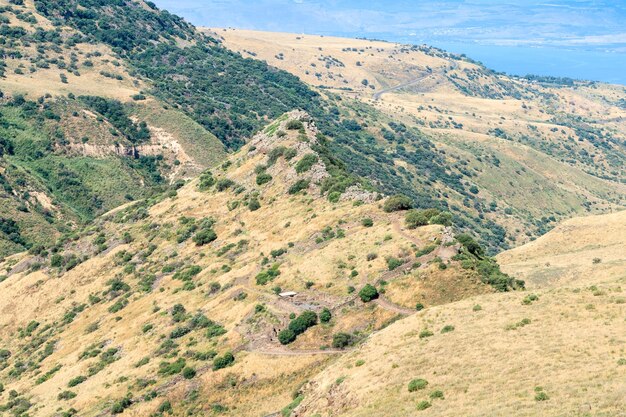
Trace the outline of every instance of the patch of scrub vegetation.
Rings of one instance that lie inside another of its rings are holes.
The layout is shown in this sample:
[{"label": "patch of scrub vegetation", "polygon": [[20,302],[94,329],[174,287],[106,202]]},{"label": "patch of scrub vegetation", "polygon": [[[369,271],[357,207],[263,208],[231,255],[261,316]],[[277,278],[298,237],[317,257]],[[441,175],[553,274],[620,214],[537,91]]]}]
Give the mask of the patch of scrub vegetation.
[{"label": "patch of scrub vegetation", "polygon": [[476,271],[483,282],[492,286],[497,290],[502,292],[520,289],[523,289],[525,285],[524,281],[512,277],[502,272],[496,260],[486,255],[482,247],[468,234],[461,234],[456,237],[458,242],[462,244],[462,248],[459,254],[455,255],[452,259],[456,261],[460,261],[462,268]]}]

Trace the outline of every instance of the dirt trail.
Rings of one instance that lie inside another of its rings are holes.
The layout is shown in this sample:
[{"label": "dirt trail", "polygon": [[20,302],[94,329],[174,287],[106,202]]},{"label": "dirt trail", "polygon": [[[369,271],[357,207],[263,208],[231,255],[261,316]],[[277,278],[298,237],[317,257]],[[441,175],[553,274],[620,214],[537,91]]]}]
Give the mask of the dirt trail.
[{"label": "dirt trail", "polygon": [[[392,87],[387,88],[377,92],[372,96],[373,100],[378,101],[384,94],[402,89],[418,83],[434,75],[439,74],[444,74],[444,70],[441,71],[429,73],[412,80],[408,81]],[[454,60],[449,60],[450,68],[451,70],[455,70],[458,68],[458,64]]]},{"label": "dirt trail", "polygon": [[328,349],[306,350],[293,351],[291,350],[283,349],[279,347],[274,347],[276,348],[246,350],[246,352],[274,356],[303,356],[323,354],[325,355],[336,354],[342,354],[348,352],[353,349]]},{"label": "dirt trail", "polygon": [[396,304],[381,296],[375,300],[375,303],[382,308],[403,315],[410,315],[416,312],[416,310],[406,308]]}]

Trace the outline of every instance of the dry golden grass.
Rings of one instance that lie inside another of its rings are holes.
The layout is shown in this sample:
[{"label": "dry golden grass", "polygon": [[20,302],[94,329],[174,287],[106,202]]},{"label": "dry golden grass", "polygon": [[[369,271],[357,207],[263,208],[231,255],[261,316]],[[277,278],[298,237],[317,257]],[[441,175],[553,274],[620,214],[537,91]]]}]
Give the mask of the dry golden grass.
[{"label": "dry golden grass", "polygon": [[[524,293],[484,295],[430,309],[402,320],[374,335],[359,349],[344,356],[305,386],[303,403],[296,411],[295,416],[405,416],[410,415],[447,416],[619,416],[626,407],[626,366],[620,365],[626,356],[624,305],[626,294],[623,280],[604,286],[595,294],[590,290],[557,289],[538,292],[539,300],[523,306]],[[406,387],[413,378],[422,378],[428,381],[426,389],[410,393]],[[536,387],[541,387],[550,398],[546,401],[535,401]],[[425,411],[417,411],[417,404],[425,399],[433,405]],[[446,399],[429,399],[429,394],[440,389]],[[515,329],[506,330],[524,319],[529,319],[531,323]],[[425,328],[431,330],[435,335],[425,338],[418,337]],[[446,325],[455,326],[453,331],[442,335],[441,330]],[[473,305],[482,306],[481,311],[473,311]],[[362,366],[354,366],[358,361],[364,361]]]},{"label": "dry golden grass", "polygon": [[[8,259],[0,268],[14,271],[0,286],[5,297],[0,318],[0,347],[7,346],[16,358],[31,338],[17,339],[16,332],[34,319],[44,325],[59,322],[68,309],[88,301],[90,295],[102,295],[112,277],[119,277],[136,289],[137,277],[124,272],[115,255],[121,251],[140,252],[153,243],[157,249],[145,260],[135,256],[136,269],[158,275],[152,293],[133,292],[126,307],[112,314],[108,310],[115,300],[90,305],[69,324],[58,330],[54,352],[42,362],[39,372],[28,372],[19,379],[6,380],[5,389],[26,393],[37,406],[29,413],[34,416],[50,416],[59,408],[75,407],[85,416],[96,415],[130,391],[136,399],[152,388],[162,393],[159,399],[146,403],[140,402],[129,411],[144,416],[155,410],[159,402],[169,397],[175,404],[192,389],[199,389],[205,412],[212,401],[228,407],[230,415],[258,417],[260,410],[274,411],[289,403],[292,390],[322,369],[338,352],[320,350],[331,344],[333,333],[358,331],[366,335],[389,324],[398,316],[393,304],[364,304],[348,291],[348,285],[359,289],[384,277],[390,284],[402,276],[390,276],[384,257],[400,257],[412,263],[413,251],[435,241],[440,242],[445,231],[441,226],[429,226],[413,230],[404,230],[402,213],[384,213],[377,202],[355,206],[352,200],[331,204],[311,187],[309,195],[287,195],[286,190],[297,178],[293,165],[310,148],[296,139],[298,133],[290,130],[287,136],[271,145],[298,146],[300,154],[289,163],[282,158],[268,170],[275,179],[261,187],[256,186],[254,167],[266,161],[266,154],[246,148],[231,158],[232,166],[224,172],[217,170],[213,175],[230,178],[248,189],[260,190],[261,209],[251,212],[244,205],[229,211],[228,203],[243,198],[232,191],[198,192],[196,179],[180,189],[177,196],[163,200],[150,209],[150,217],[133,226],[104,221],[100,229],[107,235],[111,249],[62,274],[46,268],[30,274],[26,266],[32,259],[23,253]],[[179,302],[190,312],[203,311],[210,319],[223,324],[229,333],[213,341],[196,332],[177,340],[181,351],[233,350],[237,359],[234,367],[212,373],[210,363],[187,359],[200,373],[189,381],[158,376],[158,365],[164,358],[153,354],[175,326],[167,312]],[[334,310],[332,325],[316,326],[287,348],[277,342],[275,331],[285,327],[291,314],[324,307]],[[189,241],[177,245],[174,234],[181,217],[215,217],[218,240],[201,248]],[[79,355],[91,345],[101,343],[120,350],[120,358],[75,388],[66,387],[69,379],[85,374],[98,358],[78,360]],[[164,265],[175,262],[199,265],[204,269],[193,279],[197,289],[189,291],[180,290],[183,283],[160,271]],[[271,262],[280,262],[280,276],[265,286],[256,285],[255,276],[261,269],[261,259],[280,247],[288,252]],[[475,276],[454,280],[459,292],[474,294],[485,291],[476,287]],[[215,253],[225,245],[243,240],[249,241],[240,253],[219,256]],[[318,242],[320,232],[327,227],[344,229],[345,237]],[[94,234],[88,235],[70,245],[68,249],[89,253]],[[270,289],[276,285],[300,293],[295,299],[281,299]],[[63,367],[47,381],[35,385],[36,378],[59,364]],[[72,400],[58,400],[58,394],[68,388],[79,395]],[[119,243],[122,232],[129,231],[135,240],[127,245]],[[144,389],[135,385],[138,379],[154,379],[154,384]],[[211,295],[208,285],[217,281],[223,289]],[[364,227],[360,221],[367,216],[375,221],[372,227]],[[235,388],[223,381],[230,375],[236,375]],[[145,356],[152,357],[148,365],[134,367]],[[256,304],[264,304],[267,312],[255,313]],[[365,256],[375,252],[379,257],[369,262]],[[439,299],[425,297],[428,304],[438,304]],[[106,214],[105,219],[120,214],[120,209]],[[248,295],[243,301],[235,299],[242,291]],[[143,325],[151,324],[155,327],[144,334]],[[315,131],[312,126],[308,138],[313,141]],[[98,328],[87,332],[97,322]],[[353,268],[359,274],[351,277]],[[176,413],[184,411],[176,405]]]},{"label": "dry golden grass", "polygon": [[610,214],[575,218],[564,222],[548,233],[534,241],[523,246],[500,254],[497,258],[504,271],[524,279],[529,286],[536,287],[556,286],[561,284],[572,285],[590,285],[626,277],[626,211]]}]

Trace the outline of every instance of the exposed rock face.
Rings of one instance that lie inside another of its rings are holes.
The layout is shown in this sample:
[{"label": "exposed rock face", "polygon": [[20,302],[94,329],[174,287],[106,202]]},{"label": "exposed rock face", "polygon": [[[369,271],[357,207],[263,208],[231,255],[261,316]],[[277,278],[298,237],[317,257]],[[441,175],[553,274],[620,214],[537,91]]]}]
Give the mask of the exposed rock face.
[{"label": "exposed rock face", "polygon": [[[283,146],[296,150],[296,155],[285,163],[279,161],[269,167],[268,172],[274,176],[281,176],[291,183],[301,179],[305,179],[310,181],[308,192],[314,195],[320,195],[320,184],[326,178],[331,177],[324,162],[320,159],[306,172],[299,174],[295,171],[295,166],[302,157],[308,154],[315,154],[319,156],[312,146],[318,143],[317,137],[318,129],[307,112],[296,110],[290,112],[280,121],[275,125],[270,125],[271,129],[267,129],[253,137],[250,143],[249,156],[260,154],[269,155],[272,150]],[[294,119],[303,123],[304,133],[299,135],[295,141],[286,125]]]},{"label": "exposed rock face", "polygon": [[358,185],[354,185],[347,188],[345,192],[341,195],[340,200],[342,201],[346,201],[350,200],[355,201],[361,201],[365,203],[371,203],[383,196],[380,193],[367,191]]}]

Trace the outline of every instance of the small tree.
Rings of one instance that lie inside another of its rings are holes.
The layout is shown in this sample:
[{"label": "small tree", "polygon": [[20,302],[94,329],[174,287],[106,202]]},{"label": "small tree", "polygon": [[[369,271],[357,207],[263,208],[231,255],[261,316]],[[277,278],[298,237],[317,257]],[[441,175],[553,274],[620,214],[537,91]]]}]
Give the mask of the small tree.
[{"label": "small tree", "polygon": [[331,311],[327,308],[324,308],[320,313],[319,318],[322,323],[327,323],[331,320],[332,316],[332,315]]},{"label": "small tree", "polygon": [[385,202],[383,208],[384,212],[391,212],[404,210],[408,210],[413,208],[413,204],[410,198],[403,195],[395,195],[388,198]]},{"label": "small tree", "polygon": [[337,333],[333,335],[332,348],[342,349],[353,344],[354,342],[352,335],[351,335],[347,333]]},{"label": "small tree", "polygon": [[254,211],[258,210],[261,206],[259,201],[257,198],[253,198],[249,200],[248,207],[250,211]]},{"label": "small tree", "polygon": [[286,345],[291,343],[296,340],[296,336],[294,332],[288,328],[279,332],[278,337],[279,342],[284,345]]},{"label": "small tree", "polygon": [[217,239],[217,236],[215,232],[211,229],[203,229],[195,234],[193,238],[193,242],[198,246],[202,246],[212,242]]},{"label": "small tree", "polygon": [[378,298],[379,294],[376,288],[370,284],[366,284],[361,290],[359,294],[360,299],[364,302],[368,302],[377,298]]}]

